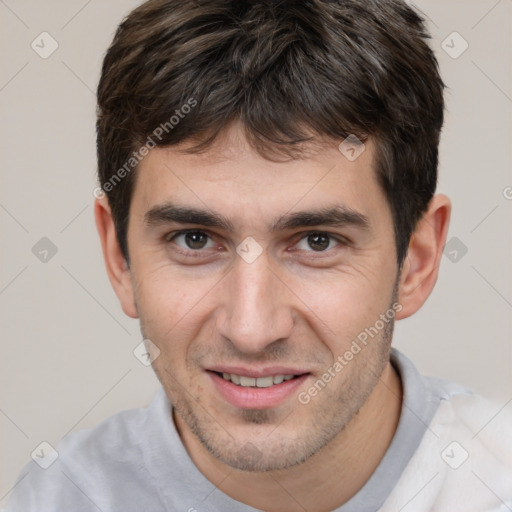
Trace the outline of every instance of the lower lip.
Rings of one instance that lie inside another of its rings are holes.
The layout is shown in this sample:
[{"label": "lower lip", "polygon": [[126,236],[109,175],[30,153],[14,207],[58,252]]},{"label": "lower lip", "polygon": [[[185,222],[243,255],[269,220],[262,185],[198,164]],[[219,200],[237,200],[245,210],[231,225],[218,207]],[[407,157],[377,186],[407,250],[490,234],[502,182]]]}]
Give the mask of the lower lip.
[{"label": "lower lip", "polygon": [[295,378],[267,388],[247,387],[236,385],[214,372],[209,371],[207,372],[214,383],[217,389],[227,402],[236,407],[248,409],[262,409],[275,407],[281,404],[287,398],[295,392],[309,376],[309,374],[304,374]]}]

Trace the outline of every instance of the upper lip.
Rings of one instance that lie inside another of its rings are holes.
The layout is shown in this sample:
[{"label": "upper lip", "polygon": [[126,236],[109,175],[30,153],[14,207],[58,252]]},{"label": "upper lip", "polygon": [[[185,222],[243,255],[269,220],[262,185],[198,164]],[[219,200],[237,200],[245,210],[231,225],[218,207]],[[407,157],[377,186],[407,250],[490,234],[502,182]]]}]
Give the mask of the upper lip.
[{"label": "upper lip", "polygon": [[310,372],[300,369],[281,366],[275,366],[260,368],[246,368],[238,366],[228,366],[220,365],[218,366],[213,366],[205,369],[207,370],[220,373],[225,373],[256,378],[280,375],[301,375]]}]

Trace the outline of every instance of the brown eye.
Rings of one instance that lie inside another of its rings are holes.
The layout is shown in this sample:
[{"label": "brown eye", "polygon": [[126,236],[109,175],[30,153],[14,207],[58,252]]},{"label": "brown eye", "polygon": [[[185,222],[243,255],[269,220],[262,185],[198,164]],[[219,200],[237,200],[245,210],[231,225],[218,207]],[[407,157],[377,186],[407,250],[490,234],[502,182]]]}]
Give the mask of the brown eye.
[{"label": "brown eye", "polygon": [[307,252],[326,252],[329,250],[341,244],[340,240],[330,233],[320,232],[311,232],[305,234],[295,247],[298,249]]},{"label": "brown eye", "polygon": [[329,247],[330,241],[330,237],[323,233],[315,233],[308,235],[307,240],[309,246],[315,251],[323,251]]},{"label": "brown eye", "polygon": [[212,248],[215,244],[210,238],[208,234],[202,231],[192,230],[190,231],[186,231],[180,232],[171,237],[169,241],[176,243],[180,248],[196,251],[207,248]]},{"label": "brown eye", "polygon": [[208,240],[208,236],[206,234],[199,232],[190,232],[185,234],[184,239],[187,246],[191,249],[200,249],[204,248]]}]

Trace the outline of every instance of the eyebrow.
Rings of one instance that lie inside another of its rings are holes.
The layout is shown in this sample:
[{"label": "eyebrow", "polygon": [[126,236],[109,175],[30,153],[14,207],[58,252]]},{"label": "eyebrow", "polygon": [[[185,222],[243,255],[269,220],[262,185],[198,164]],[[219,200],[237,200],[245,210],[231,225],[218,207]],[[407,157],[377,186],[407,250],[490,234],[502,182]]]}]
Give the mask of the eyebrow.
[{"label": "eyebrow", "polygon": [[[368,217],[361,213],[342,205],[335,205],[331,207],[288,213],[272,222],[270,226],[270,232],[276,232],[299,228],[323,225],[337,227],[354,227],[364,230],[370,230],[370,222]],[[218,213],[214,213],[206,209],[201,209],[193,207],[183,206],[168,202],[153,207],[144,214],[144,223],[149,226],[157,226],[171,223],[190,224],[196,224],[207,227],[219,228],[229,232],[235,231],[232,221]]]}]

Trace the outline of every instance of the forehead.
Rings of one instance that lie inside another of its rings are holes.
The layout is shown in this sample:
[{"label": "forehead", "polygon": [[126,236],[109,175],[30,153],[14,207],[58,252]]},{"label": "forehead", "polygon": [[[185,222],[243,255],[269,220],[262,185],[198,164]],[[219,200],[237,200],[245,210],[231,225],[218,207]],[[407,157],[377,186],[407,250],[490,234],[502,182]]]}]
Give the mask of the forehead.
[{"label": "forehead", "polygon": [[361,153],[353,160],[353,153],[340,151],[338,142],[332,141],[305,145],[299,158],[267,158],[256,151],[245,138],[241,130],[236,128],[224,134],[209,148],[201,153],[186,153],[187,144],[165,148],[153,148],[139,165],[132,203],[133,210],[142,215],[157,205],[170,201],[221,213],[226,217],[233,217],[234,222],[250,219],[270,219],[287,211],[338,205],[361,213],[368,217],[381,215],[387,204],[374,172],[374,143],[370,140],[356,150]]}]

